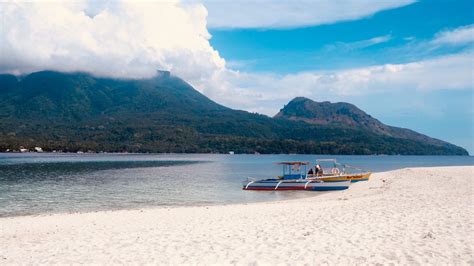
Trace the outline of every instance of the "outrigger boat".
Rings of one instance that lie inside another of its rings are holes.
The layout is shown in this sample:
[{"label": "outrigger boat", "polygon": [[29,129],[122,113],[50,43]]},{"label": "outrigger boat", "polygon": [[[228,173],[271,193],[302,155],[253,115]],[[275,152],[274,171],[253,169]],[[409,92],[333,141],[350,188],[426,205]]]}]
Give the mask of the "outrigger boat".
[{"label": "outrigger boat", "polygon": [[340,190],[348,189],[351,181],[349,180],[336,181],[326,182],[317,178],[308,178],[307,167],[311,163],[307,162],[280,162],[279,165],[282,165],[283,169],[283,174],[275,178],[265,179],[259,180],[249,179],[243,183],[243,189],[246,190],[308,190],[317,191]]},{"label": "outrigger boat", "polygon": [[345,164],[340,164],[334,159],[316,159],[316,164],[321,166],[329,163],[329,167],[321,167],[319,172],[312,174],[308,175],[308,179],[314,179],[321,180],[327,182],[336,182],[348,180],[352,182],[367,181],[371,175],[370,171],[363,170],[363,169]]}]

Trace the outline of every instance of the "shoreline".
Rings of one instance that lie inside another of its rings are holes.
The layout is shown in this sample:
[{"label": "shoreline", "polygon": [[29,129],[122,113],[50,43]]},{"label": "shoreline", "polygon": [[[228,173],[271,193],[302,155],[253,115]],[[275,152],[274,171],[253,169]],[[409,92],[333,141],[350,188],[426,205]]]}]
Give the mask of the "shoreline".
[{"label": "shoreline", "polygon": [[93,263],[105,264],[114,263],[168,263],[172,264],[193,263],[247,264],[252,263],[318,263],[345,264],[349,263],[442,264],[473,264],[474,231],[473,188],[471,181],[474,171],[474,166],[451,166],[447,167],[409,168],[392,171],[374,173],[369,181],[353,183],[348,190],[331,192],[303,198],[264,202],[243,203],[223,205],[168,207],[27,216],[0,217],[0,261],[8,264]]},{"label": "shoreline", "polygon": [[[145,206],[138,208],[119,208],[115,209],[82,211],[60,212],[30,214],[19,215],[0,216],[0,220],[5,219],[23,217],[43,217],[67,215],[75,215],[106,212],[137,211],[161,209],[187,208],[191,208],[225,206],[241,206],[256,204],[275,203],[275,204],[288,202],[306,200],[304,199],[319,197],[325,194],[338,192],[339,191],[300,191],[308,194],[313,193],[315,194],[313,195],[303,197],[287,198],[288,199],[265,200],[252,202],[230,203],[222,203],[195,205],[165,205]],[[387,170],[376,172],[372,172],[371,179],[376,174],[381,174],[408,169],[431,168],[441,168],[474,167],[474,166],[467,165],[465,166],[452,166],[430,167],[417,166],[413,167],[408,167],[392,170]],[[250,193],[272,193],[267,191],[247,191]],[[368,181],[364,181],[360,182],[352,183],[348,190],[357,183],[363,183]],[[277,191],[280,193],[286,193],[289,191]],[[290,191],[290,193],[298,193],[299,191]]]},{"label": "shoreline", "polygon": [[416,154],[328,154],[316,154],[294,153],[257,153],[259,154],[251,153],[236,153],[232,154],[223,152],[224,153],[170,153],[148,152],[63,152],[59,152],[47,151],[39,152],[31,151],[27,152],[13,151],[0,151],[0,154],[35,154],[58,155],[105,155],[169,155],[230,155],[228,156],[237,155],[298,155],[328,156],[372,156],[376,157],[393,156],[428,156],[451,157],[474,157],[474,155],[469,154],[465,155],[451,154],[422,154],[424,155]]},{"label": "shoreline", "polygon": [[[104,212],[105,213],[126,212],[150,210],[172,209],[195,208],[204,208],[220,206],[226,207],[239,206],[243,206],[257,204],[265,204],[282,203],[295,201],[300,200],[304,200],[308,198],[313,198],[321,196],[327,193],[337,192],[335,191],[277,191],[280,193],[296,193],[301,192],[311,194],[309,193],[314,193],[314,195],[284,199],[266,200],[250,202],[232,203],[217,203],[213,204],[193,205],[172,205],[150,206],[146,206],[139,208],[123,208],[103,210],[80,211],[70,212],[60,212],[46,213],[30,214],[20,215],[4,216],[0,216],[0,221],[3,219],[11,219],[23,217],[48,217],[52,216],[73,215],[100,213]],[[267,191],[247,191],[253,193],[272,193]]]},{"label": "shoreline", "polygon": [[[303,199],[317,197],[327,193],[333,193],[337,191],[302,191],[300,192],[307,193],[314,193],[314,195],[303,197],[288,198],[283,200],[278,199],[276,200],[265,200],[252,202],[240,203],[217,203],[213,204],[193,205],[167,205],[145,206],[138,208],[123,208],[111,209],[78,211],[64,212],[36,213],[30,214],[10,215],[4,216],[0,216],[0,220],[4,219],[22,217],[42,217],[46,216],[69,215],[73,215],[93,213],[108,212],[135,211],[159,209],[180,208],[210,207],[217,206],[226,206],[247,205],[254,204],[286,202],[289,201],[301,200]],[[403,168],[395,170],[390,170],[378,172],[373,172],[372,175],[382,173],[400,170],[408,168]],[[267,191],[248,191],[248,193],[272,193]],[[288,191],[278,191],[280,193],[288,193]],[[291,193],[296,193],[301,191],[289,191]],[[457,167],[455,166],[446,166],[449,167]],[[420,168],[418,167],[409,167],[412,168]],[[355,182],[350,185],[356,184]]]}]

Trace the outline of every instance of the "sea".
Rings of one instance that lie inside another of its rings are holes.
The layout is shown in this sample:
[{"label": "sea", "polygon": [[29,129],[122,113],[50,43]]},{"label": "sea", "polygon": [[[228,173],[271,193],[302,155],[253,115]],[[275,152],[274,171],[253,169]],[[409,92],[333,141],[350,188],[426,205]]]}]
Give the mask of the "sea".
[{"label": "sea", "polygon": [[270,178],[281,174],[282,169],[277,163],[283,161],[307,161],[314,164],[316,159],[336,159],[340,162],[377,172],[387,171],[409,167],[454,166],[474,165],[474,157],[468,156],[346,156],[314,155],[267,155],[181,154],[88,154],[38,153],[0,153],[0,217],[109,210],[153,208],[158,207],[247,203],[301,198],[329,192],[291,191],[242,191],[242,182],[248,178]]}]

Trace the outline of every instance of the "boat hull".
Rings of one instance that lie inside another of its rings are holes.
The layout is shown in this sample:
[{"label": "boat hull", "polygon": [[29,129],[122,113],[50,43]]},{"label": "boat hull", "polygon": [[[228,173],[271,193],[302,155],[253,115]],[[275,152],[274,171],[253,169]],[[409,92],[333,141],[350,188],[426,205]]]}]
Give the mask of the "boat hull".
[{"label": "boat hull", "polygon": [[299,180],[263,180],[247,182],[243,184],[243,189],[246,190],[298,190],[321,191],[344,190],[348,188],[350,184],[348,180],[336,182],[325,182],[314,180],[308,180],[303,179]]},{"label": "boat hull", "polygon": [[351,182],[368,181],[371,174],[372,173],[363,173],[365,174],[355,175],[354,175],[350,177],[351,181]]},{"label": "boat hull", "polygon": [[368,172],[370,173],[354,174],[346,174],[334,176],[329,176],[311,177],[314,179],[320,180],[326,182],[335,182],[346,181],[348,180],[352,182],[367,181],[372,173]]}]

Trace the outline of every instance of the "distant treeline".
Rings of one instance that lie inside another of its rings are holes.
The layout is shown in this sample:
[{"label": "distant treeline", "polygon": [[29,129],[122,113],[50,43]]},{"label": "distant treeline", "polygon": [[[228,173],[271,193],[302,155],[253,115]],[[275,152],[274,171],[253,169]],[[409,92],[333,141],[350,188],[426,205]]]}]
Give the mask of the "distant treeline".
[{"label": "distant treeline", "polygon": [[[108,152],[172,153],[227,153],[232,150],[236,153],[286,154],[290,153],[309,154],[343,154],[366,155],[376,154],[399,155],[464,155],[464,154],[448,148],[432,146],[409,140],[388,138],[389,137],[375,138],[365,135],[361,132],[352,136],[350,140],[346,139],[342,135],[338,138],[332,134],[328,139],[337,139],[338,141],[321,140],[323,141],[283,139],[268,139],[237,136],[201,134],[192,129],[184,127],[161,127],[156,130],[151,130],[142,131],[129,127],[105,130],[99,134],[91,134],[87,131],[83,132],[79,130],[75,132],[59,130],[45,131],[27,133],[23,136],[1,135],[0,151],[18,150],[21,145],[30,150],[39,145],[44,151],[54,151],[75,152],[79,151]],[[326,139],[322,134],[321,138]]]}]

